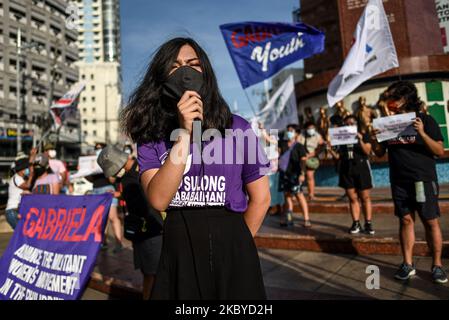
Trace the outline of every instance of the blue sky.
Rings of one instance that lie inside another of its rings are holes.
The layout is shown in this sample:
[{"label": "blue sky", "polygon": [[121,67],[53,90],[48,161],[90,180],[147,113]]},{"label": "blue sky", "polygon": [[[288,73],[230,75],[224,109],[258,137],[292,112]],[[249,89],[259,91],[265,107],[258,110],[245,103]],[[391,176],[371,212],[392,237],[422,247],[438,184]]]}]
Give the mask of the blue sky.
[{"label": "blue sky", "polygon": [[[232,109],[235,100],[237,101],[239,113],[244,116],[251,116],[251,110],[247,99],[241,86],[219,29],[219,25],[232,22],[249,21],[265,21],[292,22],[292,11],[299,6],[299,0],[125,0],[121,0],[121,9],[122,66],[124,97],[126,99],[138,83],[144,72],[153,52],[164,42],[171,38],[178,36],[189,36],[198,41],[208,54],[216,73],[221,91],[226,100]],[[253,89],[261,89],[264,85],[256,85],[247,89],[248,95],[255,106],[261,99],[252,94]],[[298,66],[299,62],[289,66]]]}]

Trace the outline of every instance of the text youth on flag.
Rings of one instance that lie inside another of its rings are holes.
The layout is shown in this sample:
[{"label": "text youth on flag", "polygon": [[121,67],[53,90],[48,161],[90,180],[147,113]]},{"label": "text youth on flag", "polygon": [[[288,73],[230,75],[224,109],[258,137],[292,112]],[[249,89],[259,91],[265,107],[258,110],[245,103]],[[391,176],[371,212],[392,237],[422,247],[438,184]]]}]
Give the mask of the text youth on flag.
[{"label": "text youth on flag", "polygon": [[55,102],[51,105],[50,112],[56,125],[56,126],[60,126],[65,119],[75,115],[76,113],[76,103],[79,96],[86,86],[82,82],[76,85]]},{"label": "text youth on flag", "polygon": [[0,300],[71,300],[80,299],[94,266],[102,240],[107,217],[112,200],[112,193],[101,195],[78,196],[52,195],[23,195],[19,209],[22,217],[18,224],[6,250],[0,260]]},{"label": "text youth on flag", "polygon": [[344,98],[365,81],[375,76],[388,70],[399,66],[397,55],[392,36],[390,30],[388,20],[383,7],[382,0],[369,0],[365,9],[358,23],[354,36],[354,42],[349,52],[341,69],[337,75],[331,82],[328,89],[327,98],[329,106],[333,107],[336,103]]},{"label": "text youth on flag", "polygon": [[275,23],[253,22],[242,22],[240,23],[232,23],[221,25],[220,28],[241,83],[244,89],[252,85],[260,82],[268,78],[276,73],[286,66],[294,62],[324,51],[324,33],[314,28],[303,23]]},{"label": "text youth on flag", "polygon": [[266,105],[256,116],[257,122],[262,122],[267,130],[272,129],[284,130],[288,124],[298,124],[298,117],[296,99],[294,88],[294,80],[291,74],[274,94],[267,103]]}]

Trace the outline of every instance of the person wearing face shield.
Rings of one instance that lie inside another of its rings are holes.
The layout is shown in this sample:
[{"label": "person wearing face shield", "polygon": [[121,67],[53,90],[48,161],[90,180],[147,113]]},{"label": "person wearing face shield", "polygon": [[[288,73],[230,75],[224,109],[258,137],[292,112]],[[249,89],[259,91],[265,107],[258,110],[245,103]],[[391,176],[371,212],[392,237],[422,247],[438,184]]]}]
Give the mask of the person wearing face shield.
[{"label": "person wearing face shield", "polygon": [[281,227],[293,226],[293,198],[295,197],[300,205],[302,211],[304,215],[304,227],[309,228],[312,226],[310,220],[307,201],[306,200],[303,193],[302,186],[305,180],[305,162],[307,155],[306,151],[303,145],[297,142],[297,137],[300,132],[299,126],[294,124],[288,125],[285,133],[285,137],[287,141],[287,145],[284,149],[279,159],[279,171],[280,175],[279,182],[279,190],[284,192],[285,204],[284,212],[281,217],[280,224]]},{"label": "person wearing face shield", "polygon": [[17,224],[19,220],[19,214],[18,210],[20,203],[22,194],[29,192],[31,188],[34,174],[34,169],[32,165],[37,152],[34,148],[31,152],[29,157],[25,156],[20,157],[15,159],[13,170],[14,173],[9,182],[8,187],[8,198],[5,210],[6,219],[11,228],[15,229]]},{"label": "person wearing face shield", "polygon": [[[266,295],[257,251],[253,238],[260,227],[270,204],[269,181],[269,162],[257,137],[248,121],[237,115],[232,114],[228,105],[221,95],[213,69],[206,52],[191,38],[174,38],[163,44],[156,52],[142,81],[132,95],[127,107],[121,112],[121,120],[126,134],[136,143],[141,183],[150,206],[161,212],[166,212],[164,227],[162,252],[151,297],[153,299],[200,300],[207,299],[266,299]],[[198,121],[204,134],[214,132],[212,139],[196,140]],[[237,146],[236,135],[245,133],[244,145]],[[202,155],[197,156],[198,143],[204,146]],[[215,154],[214,159],[208,159],[207,154]],[[211,150],[220,150],[221,156]],[[251,154],[259,155],[255,158],[250,159]]]},{"label": "person wearing face shield", "polygon": [[399,218],[400,226],[400,239],[403,257],[403,261],[394,277],[399,280],[406,280],[416,274],[416,269],[413,260],[413,248],[415,240],[415,215],[418,214],[425,228],[427,244],[432,253],[433,262],[431,270],[433,281],[437,283],[447,283],[447,277],[442,265],[442,235],[439,221],[440,211],[438,201],[439,191],[438,178],[436,168],[436,158],[444,155],[443,137],[438,124],[433,117],[422,111],[422,102],[419,97],[416,86],[408,81],[399,81],[392,84],[385,93],[386,104],[390,115],[404,113],[415,112],[416,116],[411,130],[407,130],[405,135],[380,143],[376,139],[377,129],[373,133],[371,139],[373,149],[377,156],[382,157],[388,150],[388,158],[390,169],[390,177],[391,189],[395,210],[395,215]]},{"label": "person wearing face shield", "polygon": [[[357,144],[352,144],[337,146],[333,149],[328,142],[328,150],[333,157],[339,161],[339,186],[344,189],[349,200],[350,211],[353,221],[353,223],[349,230],[349,233],[356,234],[362,231],[373,236],[375,233],[372,223],[372,209],[370,191],[372,188],[372,177],[369,159],[372,148],[369,134],[360,130],[357,134]],[[358,123],[355,115],[349,115],[343,121],[343,126],[356,126],[361,129]],[[360,220],[360,207],[362,207],[365,220],[364,228],[363,229]],[[360,206],[359,200],[360,198],[362,206]]]},{"label": "person wearing face shield", "polygon": [[124,199],[127,212],[125,216],[124,223],[125,237],[132,242],[133,246],[134,261],[135,269],[140,269],[143,275],[143,299],[148,300],[150,296],[160,256],[162,244],[162,227],[163,221],[161,215],[149,205],[139,181],[139,167],[136,158],[112,145],[107,145],[100,153],[97,161],[107,178],[113,177],[119,179],[122,186],[122,190],[120,196]]},{"label": "person wearing face shield", "polygon": [[[118,195],[114,186],[115,178],[111,177],[107,178],[103,173],[97,173],[86,177],[87,180],[93,184],[93,189],[92,193],[95,194],[111,193],[114,194],[109,212],[108,219],[112,226],[113,232],[116,242],[115,248],[113,250],[114,254],[120,252],[123,248],[123,243],[122,224],[119,217],[118,212]],[[106,144],[102,142],[97,142],[94,147],[95,153],[97,157],[101,154],[102,149],[106,147]],[[107,249],[107,242],[106,237],[102,249]]]},{"label": "person wearing face shield", "polygon": [[308,192],[308,196],[309,200],[315,200],[315,172],[318,168],[320,163],[318,156],[322,150],[325,143],[321,135],[316,131],[316,125],[312,122],[307,122],[304,126],[305,130],[304,134],[299,135],[297,139],[305,148],[307,153],[306,164],[306,177]]}]

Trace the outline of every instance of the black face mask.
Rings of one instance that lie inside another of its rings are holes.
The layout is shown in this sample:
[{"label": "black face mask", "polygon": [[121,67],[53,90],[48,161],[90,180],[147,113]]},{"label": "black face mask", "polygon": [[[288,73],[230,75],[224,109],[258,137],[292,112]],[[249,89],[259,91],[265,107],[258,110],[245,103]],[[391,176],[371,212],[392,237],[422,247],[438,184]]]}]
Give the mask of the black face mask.
[{"label": "black face mask", "polygon": [[178,102],[186,90],[192,91],[199,92],[204,82],[202,73],[193,68],[189,66],[182,66],[177,69],[169,76],[164,84],[163,83],[162,93],[164,96],[174,101]]}]

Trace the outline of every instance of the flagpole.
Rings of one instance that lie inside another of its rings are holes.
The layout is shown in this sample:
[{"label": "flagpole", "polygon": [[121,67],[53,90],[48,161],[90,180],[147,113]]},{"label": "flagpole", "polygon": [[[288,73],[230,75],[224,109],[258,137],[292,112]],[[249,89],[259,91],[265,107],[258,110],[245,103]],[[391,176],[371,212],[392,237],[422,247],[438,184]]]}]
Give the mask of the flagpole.
[{"label": "flagpole", "polygon": [[253,113],[256,118],[257,116],[257,115],[255,111],[254,107],[250,99],[246,90],[245,89],[243,90],[245,94],[250,106]]}]

